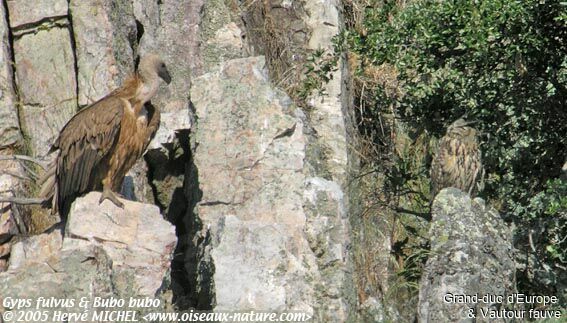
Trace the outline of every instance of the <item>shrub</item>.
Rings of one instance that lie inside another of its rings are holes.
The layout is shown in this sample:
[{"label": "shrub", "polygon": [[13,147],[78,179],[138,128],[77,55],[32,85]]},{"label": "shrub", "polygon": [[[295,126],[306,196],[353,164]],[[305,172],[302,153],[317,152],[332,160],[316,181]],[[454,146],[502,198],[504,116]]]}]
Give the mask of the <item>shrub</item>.
[{"label": "shrub", "polygon": [[[565,181],[559,179],[567,150],[567,111],[565,103],[567,96],[567,4],[559,1],[533,0],[514,1],[508,0],[446,1],[416,0],[402,6],[393,1],[381,1],[367,7],[362,25],[348,30],[338,38],[338,50],[346,49],[359,60],[357,75],[365,75],[369,69],[389,66],[395,69],[399,90],[393,92],[378,82],[372,89],[372,104],[367,104],[361,120],[366,120],[362,128],[374,128],[378,117],[386,111],[393,111],[393,118],[408,126],[412,138],[416,139],[426,135],[433,139],[442,136],[448,124],[464,115],[478,121],[477,127],[482,133],[482,152],[487,175],[484,196],[502,213],[506,220],[515,222],[517,229],[517,246],[527,257],[536,257],[538,261],[521,268],[523,273],[548,273],[547,277],[560,277],[556,273],[565,271],[567,260],[565,215],[567,211]],[[539,279],[542,275],[519,275],[523,292],[541,292],[542,285],[549,292],[558,293],[556,281]],[[534,239],[534,227],[538,238]]]}]

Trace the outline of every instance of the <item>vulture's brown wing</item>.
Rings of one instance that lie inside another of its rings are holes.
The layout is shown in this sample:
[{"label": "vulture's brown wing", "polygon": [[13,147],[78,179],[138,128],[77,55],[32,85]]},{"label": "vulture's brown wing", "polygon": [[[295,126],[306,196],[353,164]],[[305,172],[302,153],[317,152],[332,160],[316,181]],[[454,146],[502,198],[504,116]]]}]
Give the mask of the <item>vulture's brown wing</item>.
[{"label": "vulture's brown wing", "polygon": [[59,203],[64,203],[64,198],[83,193],[87,190],[95,169],[100,162],[109,152],[118,138],[121,120],[123,115],[123,101],[119,98],[111,95],[78,112],[65,126],[61,132],[52,149],[60,149],[57,165],[57,184]]}]

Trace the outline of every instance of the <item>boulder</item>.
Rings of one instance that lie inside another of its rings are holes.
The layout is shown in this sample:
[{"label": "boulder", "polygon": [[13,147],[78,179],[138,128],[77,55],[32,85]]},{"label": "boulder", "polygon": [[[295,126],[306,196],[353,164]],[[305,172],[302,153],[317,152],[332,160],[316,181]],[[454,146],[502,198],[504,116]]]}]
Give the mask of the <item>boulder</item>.
[{"label": "boulder", "polygon": [[98,245],[107,253],[112,261],[112,268],[115,275],[127,275],[132,276],[132,286],[126,286],[144,296],[154,295],[158,291],[169,268],[172,254],[177,240],[174,227],[162,218],[158,206],[123,200],[125,205],[123,209],[117,207],[107,199],[99,206],[100,192],[91,192],[84,197],[76,200],[72,205],[66,229],[66,237],[63,244],[63,249],[83,248],[85,244]]},{"label": "boulder", "polygon": [[168,279],[170,263],[177,239],[176,239],[174,227],[162,218],[156,206],[129,201],[123,201],[125,205],[124,209],[120,209],[107,200],[99,205],[100,192],[92,192],[74,202],[71,208],[64,238],[58,229],[22,240],[13,245],[8,270],[0,275],[0,295],[7,297],[36,299],[41,296],[45,298],[53,297],[58,298],[79,299],[84,296],[89,297],[113,297],[127,299],[131,297],[147,297],[154,298],[159,296],[164,280]]},{"label": "boulder", "polygon": [[[468,316],[470,310],[477,314],[477,321],[488,322],[489,318],[483,319],[479,311],[511,309],[514,304],[505,304],[506,297],[515,292],[515,268],[513,254],[511,227],[507,226],[495,210],[485,205],[484,201],[478,197],[472,200],[469,195],[455,188],[448,188],[442,190],[436,197],[432,206],[432,219],[429,234],[431,238],[431,250],[430,257],[427,261],[420,285],[418,316],[420,322],[473,322],[472,318]],[[492,300],[484,302],[480,299],[485,295],[503,296],[503,303]],[[452,295],[470,297],[462,301],[451,301]],[[474,295],[478,295],[478,302],[469,298]]]},{"label": "boulder", "polygon": [[9,262],[9,272],[16,272],[25,270],[27,266],[34,264],[51,263],[58,261],[60,257],[60,250],[62,246],[62,234],[58,229],[49,233],[29,237],[14,244]]},{"label": "boulder", "polygon": [[[91,248],[86,248],[71,250],[59,250],[47,261],[30,261],[23,267],[0,273],[0,295],[5,298],[20,299],[30,299],[30,309],[35,309],[36,303],[40,298],[47,299],[53,298],[69,300],[78,303],[81,298],[86,297],[91,301],[96,297],[108,298],[116,295],[113,282],[112,267],[112,261],[104,251],[98,245]],[[52,315],[53,311],[59,310],[67,312],[80,312],[92,310],[78,307],[76,303],[73,307],[56,306],[50,307],[39,306],[43,311],[52,311],[47,315]],[[60,237],[53,236],[48,238],[60,241]]]}]

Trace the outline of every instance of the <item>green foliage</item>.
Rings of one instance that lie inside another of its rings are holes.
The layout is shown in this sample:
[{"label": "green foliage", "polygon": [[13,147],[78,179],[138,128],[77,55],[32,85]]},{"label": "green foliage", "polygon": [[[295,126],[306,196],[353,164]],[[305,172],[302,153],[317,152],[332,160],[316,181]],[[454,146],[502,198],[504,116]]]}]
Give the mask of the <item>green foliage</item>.
[{"label": "green foliage", "polygon": [[329,52],[325,52],[324,50],[316,50],[307,57],[304,66],[304,77],[301,86],[297,91],[297,95],[300,100],[306,100],[314,91],[319,95],[324,95],[324,85],[330,81],[332,77],[332,72],[336,71],[336,67],[338,59],[336,56]]},{"label": "green foliage", "polygon": [[[544,191],[539,193],[530,201],[528,214],[533,216],[527,219],[524,228],[529,227],[533,231],[537,230],[539,235],[544,242],[542,244],[546,245],[545,253],[542,258],[560,262],[563,265],[567,265],[567,258],[564,251],[567,250],[567,236],[564,235],[567,230],[567,181],[556,180],[548,182],[548,188]],[[532,215],[543,215],[544,219],[538,217]],[[544,221],[547,219],[551,219],[551,221]]]},{"label": "green foliage", "polygon": [[397,5],[395,1],[381,1],[366,8],[363,31],[347,30],[339,39],[339,44],[360,58],[359,75],[370,68],[386,65],[396,68],[400,95],[393,95],[378,83],[372,90],[376,104],[366,113],[374,118],[387,107],[392,109],[396,118],[416,131],[412,135],[414,139],[424,134],[438,138],[442,136],[448,124],[463,115],[478,121],[477,127],[482,133],[483,159],[488,176],[484,196],[493,202],[507,218],[517,224],[519,246],[529,253],[528,235],[522,235],[537,223],[540,237],[534,248],[538,250],[539,270],[554,271],[564,267],[567,257],[565,215],[565,182],[558,179],[566,157],[567,145],[567,4],[560,1],[538,0],[504,0],[449,1],[415,0],[404,6]]},{"label": "green foliage", "polygon": [[[524,210],[526,215],[518,220],[518,227],[516,238],[520,243],[518,247],[529,251],[521,256],[519,279],[521,288],[525,290],[536,289],[543,293],[542,286],[546,287],[544,292],[551,293],[557,292],[551,286],[564,284],[563,280],[567,278],[565,270],[567,263],[566,251],[567,247],[567,181],[557,179],[548,182],[545,189],[530,199]],[[567,303],[566,294],[559,292],[559,296],[563,304]]]}]

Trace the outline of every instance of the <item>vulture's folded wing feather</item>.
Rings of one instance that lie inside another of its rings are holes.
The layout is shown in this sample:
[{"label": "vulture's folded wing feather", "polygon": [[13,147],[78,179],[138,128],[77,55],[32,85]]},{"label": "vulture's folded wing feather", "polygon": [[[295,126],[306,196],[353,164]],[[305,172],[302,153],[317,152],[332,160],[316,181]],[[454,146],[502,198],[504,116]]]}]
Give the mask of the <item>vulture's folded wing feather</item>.
[{"label": "vulture's folded wing feather", "polygon": [[58,183],[58,197],[60,202],[69,196],[83,193],[88,187],[95,170],[103,158],[110,152],[118,137],[122,117],[124,112],[122,100],[111,95],[78,112],[66,125],[52,148],[60,150],[57,166]]}]

